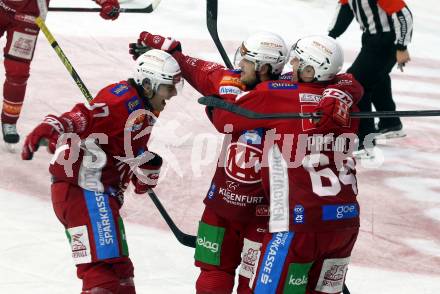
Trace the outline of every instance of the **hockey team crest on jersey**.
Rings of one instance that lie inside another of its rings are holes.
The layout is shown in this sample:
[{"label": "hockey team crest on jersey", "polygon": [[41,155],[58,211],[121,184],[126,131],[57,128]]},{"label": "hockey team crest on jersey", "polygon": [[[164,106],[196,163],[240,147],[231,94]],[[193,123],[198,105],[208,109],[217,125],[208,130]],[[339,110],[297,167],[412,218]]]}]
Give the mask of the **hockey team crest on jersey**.
[{"label": "hockey team crest on jersey", "polygon": [[127,85],[123,84],[119,84],[114,87],[110,89],[110,92],[115,95],[119,97],[123,95],[129,91],[129,87]]},{"label": "hockey team crest on jersey", "polygon": [[243,132],[239,139],[239,141],[247,144],[258,145],[262,144],[263,130],[263,128],[259,128],[257,129],[251,130],[247,130]]},{"label": "hockey team crest on jersey", "polygon": [[262,150],[252,146],[238,142],[229,145],[227,149],[227,161],[224,168],[226,173],[230,178],[235,180],[239,182],[248,184],[257,183],[261,181],[260,173],[261,169]]}]

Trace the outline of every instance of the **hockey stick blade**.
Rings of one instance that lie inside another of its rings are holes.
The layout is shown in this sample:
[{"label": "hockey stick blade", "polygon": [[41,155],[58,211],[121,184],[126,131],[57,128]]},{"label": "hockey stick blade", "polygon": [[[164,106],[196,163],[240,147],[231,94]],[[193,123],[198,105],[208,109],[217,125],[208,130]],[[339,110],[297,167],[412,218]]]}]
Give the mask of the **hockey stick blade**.
[{"label": "hockey stick blade", "polygon": [[[198,99],[198,102],[203,105],[210,107],[220,108],[251,119],[308,119],[319,118],[322,116],[317,113],[271,113],[267,114],[255,112],[225,101],[215,96],[206,96]],[[367,112],[353,112],[349,115],[354,118],[367,118],[382,117],[386,118],[391,117],[419,117],[440,116],[440,110],[414,110],[410,111],[389,111]]]},{"label": "hockey stick blade", "polygon": [[179,242],[185,246],[195,248],[196,244],[196,236],[187,234],[183,232],[178,228],[165,209],[160,201],[157,196],[151,188],[147,193],[155,205],[166,222],[175,236]]},{"label": "hockey stick blade", "polygon": [[210,34],[225,64],[229,69],[233,69],[233,66],[220,40],[218,34],[217,25],[218,5],[218,1],[216,0],[207,0],[207,27]]},{"label": "hockey stick blade", "polygon": [[[153,0],[151,4],[144,8],[120,8],[119,11],[121,13],[151,13],[154,11],[161,1],[162,0]],[[100,12],[102,8],[96,8],[76,7],[49,7],[48,11],[65,12]]]}]

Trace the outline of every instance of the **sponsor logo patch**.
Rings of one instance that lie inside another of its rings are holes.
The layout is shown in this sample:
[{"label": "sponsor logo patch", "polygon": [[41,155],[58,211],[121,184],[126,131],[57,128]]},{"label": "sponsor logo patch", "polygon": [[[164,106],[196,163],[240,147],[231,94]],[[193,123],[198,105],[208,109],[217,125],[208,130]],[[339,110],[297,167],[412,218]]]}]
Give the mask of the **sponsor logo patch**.
[{"label": "sponsor logo patch", "polygon": [[212,184],[209,191],[207,196],[208,198],[208,199],[212,200],[214,198],[216,190],[216,185],[214,184]]},{"label": "sponsor logo patch", "polygon": [[220,187],[219,190],[218,194],[224,197],[221,199],[232,205],[244,207],[251,204],[257,204],[262,203],[262,202],[264,198],[263,196],[253,196],[236,193],[235,193],[228,188]]},{"label": "sponsor logo patch", "polygon": [[19,32],[14,32],[13,35],[11,45],[7,54],[13,56],[24,59],[29,60],[31,60],[35,46],[35,44],[37,36],[23,33]]},{"label": "sponsor logo patch", "polygon": [[278,90],[298,89],[298,85],[293,83],[285,82],[279,81],[281,82],[270,82],[268,85],[269,89]]},{"label": "sponsor logo patch", "polygon": [[123,84],[119,84],[114,87],[110,89],[110,92],[115,95],[119,97],[125,94],[125,93],[129,91],[129,87],[127,85]]},{"label": "sponsor logo patch", "polygon": [[310,269],[313,263],[293,263],[289,264],[287,276],[284,286],[284,293],[306,293],[306,288],[308,281],[308,277]]},{"label": "sponsor logo patch", "polygon": [[348,258],[325,259],[323,263],[319,279],[316,286],[315,290],[320,292],[329,293],[340,293],[343,289],[343,285],[345,278],[350,258],[349,256]]},{"label": "sponsor logo patch", "polygon": [[309,93],[301,93],[299,94],[300,102],[309,103],[319,103],[322,98],[322,95],[313,94]]},{"label": "sponsor logo patch", "polygon": [[269,206],[267,205],[257,205],[256,208],[256,216],[269,216],[270,214]]},{"label": "sponsor logo patch", "polygon": [[35,25],[35,17],[30,15],[18,13],[17,12],[14,16],[14,19],[18,21],[23,22],[29,23]]},{"label": "sponsor logo patch", "polygon": [[252,279],[254,278],[259,258],[260,254],[260,250],[262,245],[261,243],[257,242],[244,238],[244,242],[242,252],[242,259],[240,267],[239,274],[240,275],[247,278]]},{"label": "sponsor logo patch", "polygon": [[103,193],[84,190],[88,212],[93,231],[94,238],[97,257],[98,260],[101,260],[118,257],[120,256],[119,247],[119,242],[117,238],[117,234],[116,227],[111,208],[109,202],[108,195]]},{"label": "sponsor logo patch", "polygon": [[356,203],[351,203],[353,204],[335,205],[326,205],[322,206],[322,218],[324,221],[337,220],[341,220],[354,218],[359,216],[359,214],[358,207]]},{"label": "sponsor logo patch", "polygon": [[220,263],[221,249],[225,231],[225,229],[220,227],[210,225],[200,221],[197,236],[195,254],[195,259],[202,262],[213,265],[219,265]]},{"label": "sponsor logo patch", "polygon": [[75,264],[90,263],[92,260],[89,240],[87,226],[83,224],[83,226],[68,228],[66,232],[68,238],[71,246],[72,255]]},{"label": "sponsor logo patch", "polygon": [[275,293],[281,276],[283,266],[285,262],[286,257],[288,253],[291,242],[294,236],[293,232],[280,232],[272,234],[272,240],[268,243],[259,271],[258,276],[254,293],[258,294]]},{"label": "sponsor logo patch", "polygon": [[141,103],[137,96],[135,96],[126,101],[126,106],[129,114],[139,109],[141,109]]},{"label": "sponsor logo patch", "polygon": [[293,215],[294,223],[297,224],[304,224],[305,222],[305,210],[303,206],[301,205],[295,205],[294,209],[293,210]]},{"label": "sponsor logo patch", "polygon": [[242,92],[241,89],[234,86],[221,86],[219,89],[219,94],[224,95],[229,95],[229,94],[233,95],[237,95],[241,93]]},{"label": "sponsor logo patch", "polygon": [[241,82],[239,77],[236,77],[227,75],[225,76],[224,76],[220,82],[220,86],[234,86],[241,89],[244,89],[244,85]]}]

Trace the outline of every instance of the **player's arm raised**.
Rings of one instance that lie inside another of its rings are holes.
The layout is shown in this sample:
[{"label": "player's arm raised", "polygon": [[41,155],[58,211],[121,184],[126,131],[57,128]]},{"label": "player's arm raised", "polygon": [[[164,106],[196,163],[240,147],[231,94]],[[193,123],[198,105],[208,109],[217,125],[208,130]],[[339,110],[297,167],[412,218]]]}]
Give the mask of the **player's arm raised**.
[{"label": "player's arm raised", "polygon": [[188,56],[182,53],[182,47],[180,41],[174,39],[169,37],[164,37],[160,35],[154,35],[145,31],[139,34],[138,42],[130,44],[130,48],[129,52],[135,59],[140,52],[137,48],[145,46],[165,51],[171,54],[179,64],[184,79],[199,92],[204,96],[213,95],[219,95],[219,86],[227,69],[220,64]]}]

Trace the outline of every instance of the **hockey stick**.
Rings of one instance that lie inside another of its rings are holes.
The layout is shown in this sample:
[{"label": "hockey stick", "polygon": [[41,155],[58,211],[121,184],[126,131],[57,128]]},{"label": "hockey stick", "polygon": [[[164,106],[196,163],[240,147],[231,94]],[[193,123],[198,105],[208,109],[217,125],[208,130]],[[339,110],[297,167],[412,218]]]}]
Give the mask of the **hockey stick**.
[{"label": "hockey stick", "polygon": [[147,192],[153,202],[159,211],[171,230],[179,242],[184,245],[190,247],[195,248],[196,244],[196,236],[187,234],[183,232],[178,228],[165,209],[152,189],[151,189]]},{"label": "hockey stick", "polygon": [[44,34],[52,47],[55,51],[77,85],[84,96],[90,102],[93,98],[92,96],[74,68],[64,53],[51,33],[45,24],[44,20],[40,17],[36,17],[35,22]]},{"label": "hockey stick", "polygon": [[220,40],[218,35],[217,26],[218,4],[218,0],[207,0],[207,27],[210,34],[225,64],[229,69],[233,69],[233,66]]},{"label": "hockey stick", "polygon": [[[153,0],[151,4],[144,8],[120,8],[119,11],[121,13],[150,13],[154,11],[157,7],[161,1],[162,0]],[[48,11],[67,12],[100,12],[102,8],[96,8],[76,7],[49,7]]]},{"label": "hockey stick", "polygon": [[[47,27],[43,19],[39,17],[35,18],[35,22],[38,26],[43,32],[46,37],[67,69],[77,85],[80,89],[87,101],[90,102],[93,98],[84,83],[79,76],[64,53]],[[150,189],[148,192],[148,194],[155,205],[169,226],[171,230],[179,242],[184,245],[194,248],[196,241],[196,236],[188,235],[182,232],[175,224],[167,212],[154,192]]]},{"label": "hockey stick", "polygon": [[[223,109],[228,111],[251,119],[312,119],[321,117],[320,113],[273,113],[267,114],[255,112],[225,101],[214,96],[206,96],[198,99],[198,102],[203,105]],[[440,110],[414,110],[412,111],[388,111],[366,112],[354,112],[350,113],[350,116],[356,118],[392,117],[419,117],[440,116]]]}]

